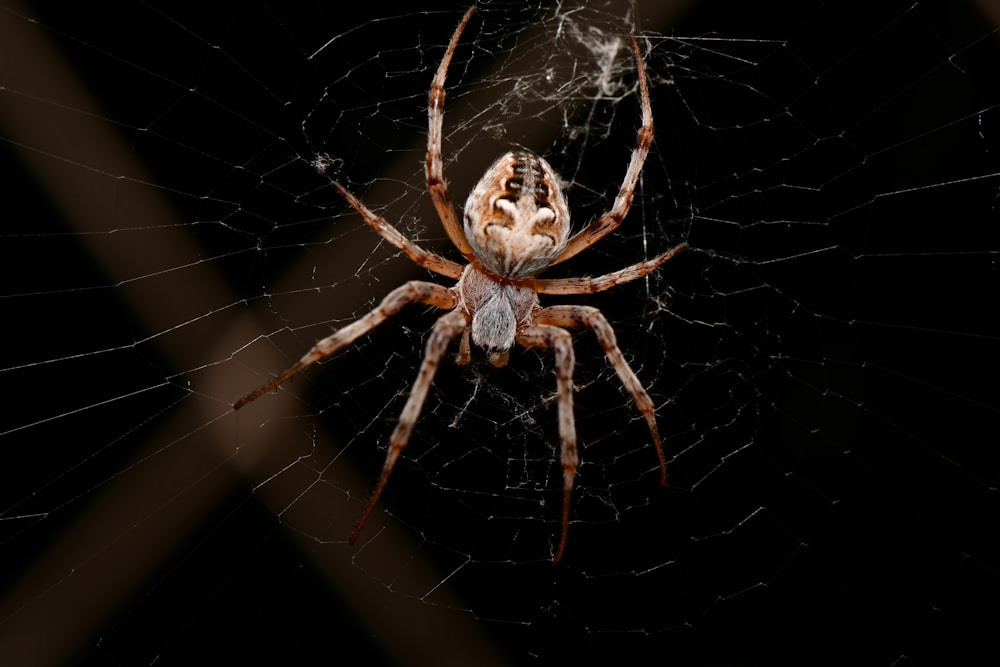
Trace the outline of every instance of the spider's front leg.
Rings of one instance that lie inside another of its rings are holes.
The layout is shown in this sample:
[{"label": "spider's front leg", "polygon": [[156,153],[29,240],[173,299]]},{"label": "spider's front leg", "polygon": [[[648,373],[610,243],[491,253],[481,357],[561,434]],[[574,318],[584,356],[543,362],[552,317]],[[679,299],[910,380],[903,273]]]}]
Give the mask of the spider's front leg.
[{"label": "spider's front leg", "polygon": [[463,311],[455,309],[439,318],[435,325],[427,343],[425,355],[415,382],[391,437],[384,465],[378,481],[366,506],[358,520],[349,538],[349,543],[354,543],[386,485],[395,463],[408,442],[414,426],[420,413],[429,388],[441,360],[451,340],[468,328],[468,322]]},{"label": "spider's front leg", "polygon": [[573,383],[572,378],[575,358],[571,336],[565,329],[555,326],[538,324],[524,328],[517,336],[517,342],[526,347],[553,347],[555,352],[558,398],[558,420],[561,445],[561,460],[563,471],[563,494],[561,528],[561,538],[553,562],[558,563],[564,554],[567,541],[572,490],[579,461],[577,447],[577,441],[573,411]]},{"label": "spider's front leg", "polygon": [[423,281],[410,281],[390,292],[376,308],[360,319],[319,341],[295,364],[267,383],[259,387],[234,403],[233,409],[237,410],[278,386],[314,363],[334,353],[368,332],[396,313],[405,305],[412,302],[421,302],[444,309],[454,308],[457,304],[457,297],[454,291],[437,284]]},{"label": "spider's front leg", "polygon": [[621,352],[611,325],[598,308],[588,306],[559,305],[545,308],[538,315],[535,322],[562,327],[587,326],[594,332],[608,359],[646,421],[653,440],[660,467],[660,486],[666,485],[667,468],[655,418],[655,405]]}]

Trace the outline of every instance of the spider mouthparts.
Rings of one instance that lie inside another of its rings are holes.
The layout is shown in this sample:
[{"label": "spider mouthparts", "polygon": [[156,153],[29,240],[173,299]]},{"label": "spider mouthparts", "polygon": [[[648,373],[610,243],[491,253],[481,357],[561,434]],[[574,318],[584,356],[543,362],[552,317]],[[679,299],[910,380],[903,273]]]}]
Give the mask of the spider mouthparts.
[{"label": "spider mouthparts", "polygon": [[504,367],[508,362],[510,353],[509,349],[501,351],[489,351],[488,356],[489,362],[494,366],[498,368]]}]

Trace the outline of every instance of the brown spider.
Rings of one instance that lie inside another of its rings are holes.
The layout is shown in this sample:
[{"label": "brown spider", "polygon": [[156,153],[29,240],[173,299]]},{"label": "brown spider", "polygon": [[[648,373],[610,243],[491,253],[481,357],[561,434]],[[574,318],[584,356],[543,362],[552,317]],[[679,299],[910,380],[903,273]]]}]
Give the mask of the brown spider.
[{"label": "brown spider", "polygon": [[318,342],[299,361],[276,378],[238,400],[233,407],[237,410],[317,361],[328,356],[359,338],[413,301],[448,310],[434,325],[419,372],[391,439],[379,480],[348,541],[353,544],[380,496],[416,422],[438,365],[451,341],[461,334],[458,363],[468,364],[472,345],[484,349],[492,365],[503,367],[515,342],[525,347],[550,347],[555,349],[563,488],[560,543],[553,559],[558,563],[566,549],[571,493],[578,464],[577,442],[573,412],[574,351],[570,334],[564,327],[585,326],[593,330],[607,357],[648,424],[659,461],[661,487],[666,482],[666,464],[656,425],[654,404],[618,348],[614,332],[603,314],[595,307],[566,305],[541,307],[537,294],[582,294],[600,291],[647,275],[686,247],[682,244],[654,258],[602,276],[542,280],[534,277],[552,265],[571,258],[617,228],[629,210],[635,187],[653,139],[653,121],[644,64],[635,37],[630,37],[638,74],[642,106],[642,124],[624,179],[611,210],[570,238],[569,211],[556,174],[546,160],[525,150],[505,153],[487,171],[465,201],[464,228],[459,223],[443,175],[441,145],[446,73],[460,37],[476,8],[469,8],[453,35],[429,91],[426,179],[428,190],[447,235],[468,262],[464,266],[419,247],[339,184],[334,187],[379,235],[397,247],[420,266],[458,281],[452,288],[425,281],[411,281],[390,292],[372,312]]}]

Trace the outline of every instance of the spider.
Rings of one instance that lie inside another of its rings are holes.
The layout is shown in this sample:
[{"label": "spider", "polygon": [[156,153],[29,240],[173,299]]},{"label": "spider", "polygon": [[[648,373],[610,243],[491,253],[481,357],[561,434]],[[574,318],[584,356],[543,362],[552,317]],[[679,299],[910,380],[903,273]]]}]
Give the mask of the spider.
[{"label": "spider", "polygon": [[378,234],[424,268],[457,281],[453,288],[415,279],[391,291],[371,313],[317,342],[300,360],[277,377],[238,400],[232,408],[239,409],[306,368],[356,340],[414,301],[447,310],[434,324],[418,374],[390,440],[380,477],[348,540],[353,545],[385,487],[398,458],[408,442],[435,373],[451,341],[460,336],[458,364],[469,364],[472,346],[483,350],[493,366],[504,367],[515,342],[525,347],[554,348],[558,403],[557,408],[563,478],[560,541],[552,561],[558,563],[566,551],[571,495],[579,460],[573,410],[574,349],[568,327],[589,327],[647,423],[659,461],[661,487],[666,481],[666,464],[655,419],[654,404],[618,348],[613,328],[597,308],[579,305],[540,306],[538,294],[583,294],[606,290],[618,284],[645,276],[684,249],[684,243],[654,258],[602,276],[553,279],[536,278],[544,269],[573,257],[617,228],[629,211],[635,187],[653,139],[653,121],[644,64],[635,37],[630,37],[640,88],[642,122],[625,176],[612,208],[582,230],[570,236],[569,210],[557,175],[546,159],[525,150],[514,150],[499,157],[472,190],[465,204],[463,226],[459,222],[444,179],[441,147],[446,74],[461,35],[476,8],[468,9],[452,36],[429,90],[428,134],[425,170],[427,187],[445,232],[468,263],[462,265],[423,249],[366,206],[342,185],[334,183],[335,188]]}]

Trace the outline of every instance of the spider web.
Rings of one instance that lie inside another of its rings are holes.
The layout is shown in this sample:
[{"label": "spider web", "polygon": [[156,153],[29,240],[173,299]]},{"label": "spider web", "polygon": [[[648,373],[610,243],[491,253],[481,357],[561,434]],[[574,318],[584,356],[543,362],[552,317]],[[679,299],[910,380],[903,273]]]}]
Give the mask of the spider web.
[{"label": "spider web", "polygon": [[[991,3],[882,2],[875,8],[803,2],[790,9],[720,1],[638,4],[638,31],[651,81],[657,135],[629,216],[619,230],[546,276],[596,275],[648,258],[686,241],[690,248],[651,276],[597,295],[543,300],[596,305],[612,321],[621,348],[654,399],[670,466],[664,489],[646,426],[590,334],[577,332],[576,414],[582,452],[565,561],[553,567],[561,498],[553,364],[547,352],[515,350],[508,367],[442,365],[413,437],[357,544],[345,542],[379,471],[436,313],[414,305],[350,347],[234,414],[231,401],[289,366],[318,339],[369,311],[393,286],[429,275],[381,241],[329,186],[338,179],[410,238],[455,259],[423,184],[427,88],[463,8],[452,4],[394,14],[382,6],[178,7],[173,3],[0,3],[0,134],[4,165],[4,396],[0,509],[0,663],[146,662],[337,659],[369,663],[553,663],[638,656],[679,662],[803,662],[796,639],[810,643],[809,663],[962,661],[987,648],[1000,584],[996,546],[997,295],[1000,14]],[[512,145],[540,152],[564,178],[576,229],[605,211],[621,182],[639,121],[635,68],[626,43],[634,12],[626,3],[546,4],[483,3],[462,39],[448,75],[444,155],[452,196],[459,204],[489,163]]]}]

